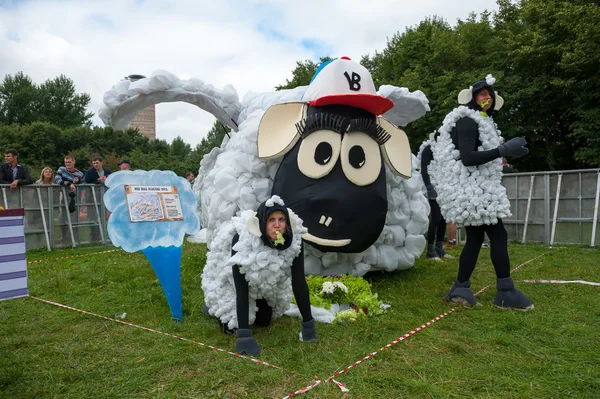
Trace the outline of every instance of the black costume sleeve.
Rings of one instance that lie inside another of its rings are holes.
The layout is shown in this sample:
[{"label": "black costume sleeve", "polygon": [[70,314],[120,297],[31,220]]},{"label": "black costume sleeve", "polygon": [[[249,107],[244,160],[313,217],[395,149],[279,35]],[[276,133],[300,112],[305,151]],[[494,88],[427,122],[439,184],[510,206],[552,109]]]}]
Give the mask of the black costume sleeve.
[{"label": "black costume sleeve", "polygon": [[430,179],[428,172],[428,167],[430,163],[433,159],[433,154],[430,146],[428,146],[423,149],[421,156],[421,174],[425,185],[427,186],[431,184]]},{"label": "black costume sleeve", "polygon": [[457,122],[456,127],[452,133],[456,132],[456,141],[453,136],[453,142],[456,143],[460,153],[461,160],[464,166],[477,166],[491,161],[500,157],[500,153],[497,148],[485,151],[477,151],[479,132],[477,123],[472,119],[468,117],[464,117]]}]

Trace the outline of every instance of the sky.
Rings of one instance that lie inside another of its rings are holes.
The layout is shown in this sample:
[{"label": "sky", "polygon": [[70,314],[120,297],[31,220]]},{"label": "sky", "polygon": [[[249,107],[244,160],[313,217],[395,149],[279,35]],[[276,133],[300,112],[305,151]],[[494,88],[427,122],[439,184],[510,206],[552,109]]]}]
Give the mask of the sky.
[{"label": "sky", "polygon": [[[348,56],[357,61],[364,55],[384,50],[389,39],[428,17],[439,16],[454,26],[458,19],[466,19],[471,12],[495,11],[499,8],[494,0],[422,0],[418,1],[386,0],[306,0],[300,1],[250,0],[0,0],[0,78],[22,71],[38,84],[63,74],[74,81],[78,93],[90,93],[91,100],[88,110],[94,113],[93,125],[105,126],[97,115],[103,104],[103,94],[126,75],[137,74],[150,76],[153,71],[160,69],[166,70],[183,79],[198,78],[219,88],[232,83],[241,100],[247,92],[270,92],[278,85],[290,80],[297,61],[310,60],[316,61],[323,56],[337,57]],[[178,136],[194,148],[208,132],[215,120],[212,115],[188,103],[164,103],[156,106],[157,138],[170,142]]]}]

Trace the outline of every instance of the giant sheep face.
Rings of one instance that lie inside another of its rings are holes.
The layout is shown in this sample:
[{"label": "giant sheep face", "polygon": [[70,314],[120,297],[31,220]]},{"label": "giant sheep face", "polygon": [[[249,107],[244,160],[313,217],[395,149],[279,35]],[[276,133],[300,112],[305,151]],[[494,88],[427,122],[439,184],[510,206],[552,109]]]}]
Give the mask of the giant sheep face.
[{"label": "giant sheep face", "polygon": [[260,123],[258,141],[258,156],[265,159],[283,158],[274,180],[272,193],[281,196],[289,207],[299,215],[308,231],[303,237],[305,241],[322,252],[360,253],[372,245],[381,234],[385,222],[387,210],[387,192],[385,176],[385,162],[395,172],[407,178],[411,176],[411,155],[408,140],[404,132],[382,118],[361,109],[345,105],[311,106],[305,103],[288,103],[274,106],[268,109]]}]

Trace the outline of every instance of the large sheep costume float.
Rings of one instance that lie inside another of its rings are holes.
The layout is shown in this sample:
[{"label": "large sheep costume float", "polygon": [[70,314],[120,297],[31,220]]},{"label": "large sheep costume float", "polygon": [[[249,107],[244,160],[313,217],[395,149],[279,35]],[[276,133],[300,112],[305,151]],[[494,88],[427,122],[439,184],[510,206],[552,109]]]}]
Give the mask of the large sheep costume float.
[{"label": "large sheep costume float", "polygon": [[427,244],[424,235],[428,225],[429,205],[421,190],[422,184],[416,159],[411,153],[407,136],[398,126],[404,126],[429,111],[428,101],[422,92],[383,84],[377,93],[369,71],[345,56],[321,66],[309,86],[261,94],[248,93],[241,103],[235,89],[229,85],[220,90],[198,79],[181,80],[167,71],[156,71],[150,77],[135,81],[123,80],[106,93],[104,99],[106,107],[99,114],[105,123],[118,129],[125,128],[131,119],[145,107],[164,102],[185,101],[209,112],[234,131],[221,144],[202,159],[194,190],[198,199],[202,231],[200,235],[212,252],[217,239],[215,233],[219,226],[245,210],[256,210],[259,204],[276,194],[299,216],[308,232],[304,236],[305,274],[325,275],[348,274],[360,276],[372,270],[409,269]]}]

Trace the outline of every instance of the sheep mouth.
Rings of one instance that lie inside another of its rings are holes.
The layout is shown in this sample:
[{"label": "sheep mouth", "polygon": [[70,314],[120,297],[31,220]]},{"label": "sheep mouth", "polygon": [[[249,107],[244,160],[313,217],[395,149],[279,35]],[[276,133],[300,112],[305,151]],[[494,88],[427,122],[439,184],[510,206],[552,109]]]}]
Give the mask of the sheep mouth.
[{"label": "sheep mouth", "polygon": [[336,247],[343,247],[351,243],[351,239],[346,239],[334,240],[317,237],[309,233],[306,233],[301,236],[305,240],[321,246]]}]

